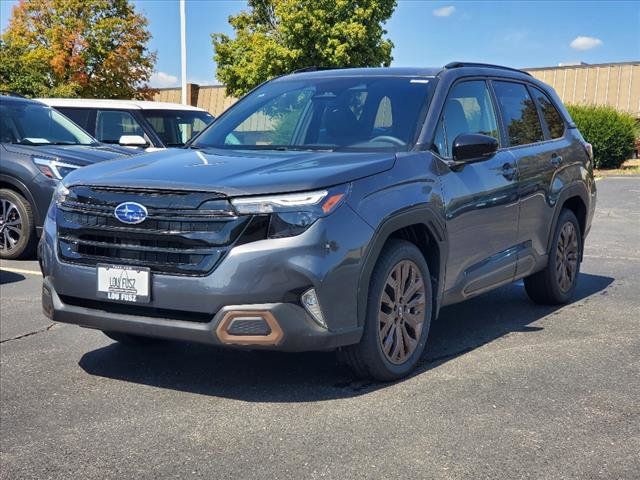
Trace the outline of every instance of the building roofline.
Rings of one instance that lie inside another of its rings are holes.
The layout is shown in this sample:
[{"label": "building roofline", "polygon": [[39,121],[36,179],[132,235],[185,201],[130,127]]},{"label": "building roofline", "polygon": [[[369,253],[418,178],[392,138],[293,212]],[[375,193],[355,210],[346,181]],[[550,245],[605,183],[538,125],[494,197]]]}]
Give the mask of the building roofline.
[{"label": "building roofline", "polygon": [[566,65],[558,66],[540,67],[522,68],[519,70],[530,71],[540,71],[547,70],[568,69],[580,68],[603,67],[612,66],[635,65],[640,65],[640,59],[635,61],[616,62],[600,63],[586,64]]}]

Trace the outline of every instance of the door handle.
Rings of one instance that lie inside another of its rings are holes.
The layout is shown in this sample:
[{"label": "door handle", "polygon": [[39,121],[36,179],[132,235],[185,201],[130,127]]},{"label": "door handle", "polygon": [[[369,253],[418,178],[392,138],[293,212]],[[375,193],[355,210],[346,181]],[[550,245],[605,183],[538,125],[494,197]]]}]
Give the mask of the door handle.
[{"label": "door handle", "polygon": [[550,162],[552,166],[557,167],[562,163],[562,157],[559,155],[555,153],[551,156]]},{"label": "door handle", "polygon": [[515,178],[516,174],[516,169],[514,164],[510,163],[504,163],[502,167],[502,175],[508,180],[512,180]]}]

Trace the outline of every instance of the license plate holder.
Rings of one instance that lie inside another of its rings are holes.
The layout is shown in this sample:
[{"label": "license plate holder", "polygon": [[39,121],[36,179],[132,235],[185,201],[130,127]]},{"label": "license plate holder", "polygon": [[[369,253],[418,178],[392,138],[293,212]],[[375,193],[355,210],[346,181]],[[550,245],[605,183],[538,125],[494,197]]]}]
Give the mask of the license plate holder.
[{"label": "license plate holder", "polygon": [[150,269],[146,267],[140,267],[124,265],[97,264],[97,279],[96,290],[98,298],[113,301],[127,303],[150,303]]}]

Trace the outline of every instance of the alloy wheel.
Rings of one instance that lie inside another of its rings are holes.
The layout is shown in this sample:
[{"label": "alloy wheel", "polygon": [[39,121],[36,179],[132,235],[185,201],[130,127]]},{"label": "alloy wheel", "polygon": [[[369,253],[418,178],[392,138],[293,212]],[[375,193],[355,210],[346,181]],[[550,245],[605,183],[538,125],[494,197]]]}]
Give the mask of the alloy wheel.
[{"label": "alloy wheel", "polygon": [[10,201],[5,199],[0,199],[0,250],[7,252],[13,250],[20,241],[23,235],[23,227],[22,218],[16,205]]},{"label": "alloy wheel", "polygon": [[578,271],[578,237],[575,226],[572,222],[566,222],[562,228],[558,239],[556,253],[556,280],[561,291],[565,293],[571,289]]},{"label": "alloy wheel", "polygon": [[403,364],[413,353],[417,347],[421,336],[425,315],[425,287],[421,272],[416,264],[409,260],[403,260],[394,267],[388,276],[381,295],[379,313],[379,340],[384,354],[389,361],[394,364]]}]

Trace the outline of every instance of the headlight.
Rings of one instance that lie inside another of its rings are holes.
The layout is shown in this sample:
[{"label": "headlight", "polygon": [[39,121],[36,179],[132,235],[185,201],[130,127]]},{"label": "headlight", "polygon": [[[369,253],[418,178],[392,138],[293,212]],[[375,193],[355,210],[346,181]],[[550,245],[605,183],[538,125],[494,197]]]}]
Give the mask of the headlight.
[{"label": "headlight", "polygon": [[57,180],[64,178],[70,172],[80,167],[77,165],[70,164],[53,159],[42,158],[34,157],[33,160],[40,171],[47,177]]},{"label": "headlight", "polygon": [[67,187],[61,182],[59,182],[57,186],[53,196],[55,204],[58,205],[62,204],[66,199],[67,195],[70,193]]},{"label": "headlight", "polygon": [[268,237],[273,238],[287,237],[300,234],[312,225],[316,220],[333,212],[342,202],[348,192],[348,184],[323,190],[299,193],[255,197],[235,198],[231,202],[239,214],[255,215],[270,214]]}]

